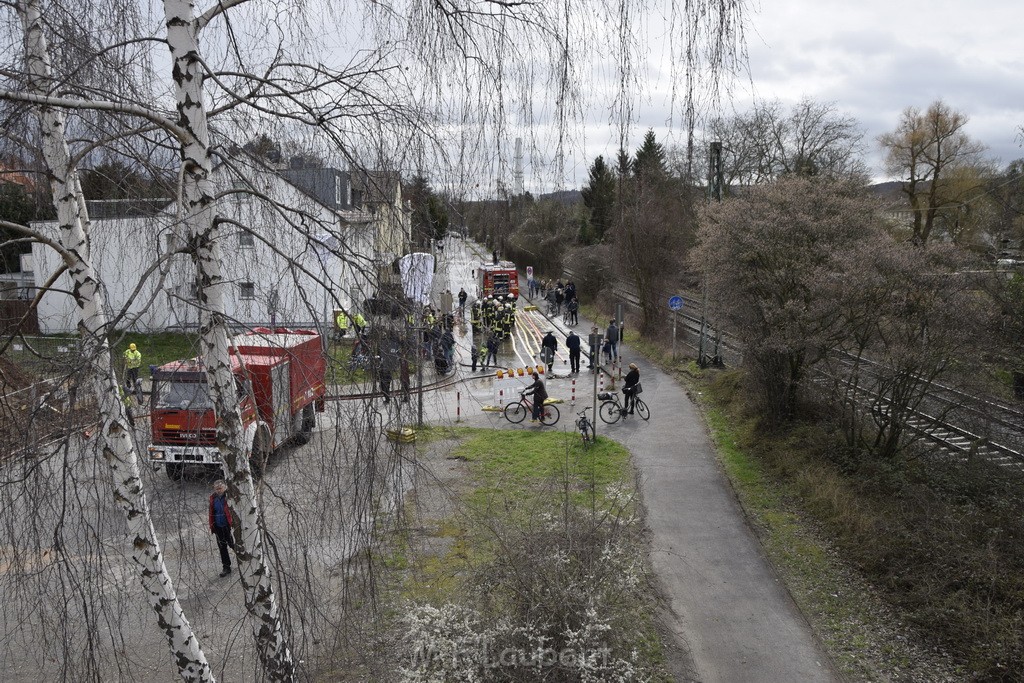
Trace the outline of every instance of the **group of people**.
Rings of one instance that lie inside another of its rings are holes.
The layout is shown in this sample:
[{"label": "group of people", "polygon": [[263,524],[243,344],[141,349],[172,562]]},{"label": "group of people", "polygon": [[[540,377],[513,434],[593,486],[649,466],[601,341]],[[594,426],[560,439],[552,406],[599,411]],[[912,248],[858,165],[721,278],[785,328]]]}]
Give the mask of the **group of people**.
[{"label": "group of people", "polygon": [[472,303],[470,321],[474,336],[493,332],[500,340],[510,335],[516,324],[516,317],[517,311],[515,295],[510,293],[505,295],[489,295]]},{"label": "group of people", "polygon": [[559,280],[552,284],[550,280],[543,281],[530,278],[529,283],[531,298],[541,296],[548,302],[551,312],[555,315],[567,314],[569,324],[574,326],[578,324],[579,301],[575,284],[571,280],[564,284]]}]

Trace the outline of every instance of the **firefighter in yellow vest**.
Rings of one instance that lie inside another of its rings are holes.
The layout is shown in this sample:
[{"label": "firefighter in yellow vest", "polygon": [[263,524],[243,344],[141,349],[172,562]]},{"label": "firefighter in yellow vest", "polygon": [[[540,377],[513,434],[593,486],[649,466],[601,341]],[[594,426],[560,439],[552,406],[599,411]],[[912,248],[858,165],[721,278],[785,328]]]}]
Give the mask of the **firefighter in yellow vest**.
[{"label": "firefighter in yellow vest", "polygon": [[481,306],[479,301],[475,301],[472,305],[471,310],[471,319],[472,333],[475,335],[481,332],[482,315]]},{"label": "firefighter in yellow vest", "polygon": [[348,317],[344,311],[339,311],[336,318],[336,322],[338,330],[339,337],[346,337],[350,322]]},{"label": "firefighter in yellow vest", "polygon": [[362,335],[367,326],[366,320],[360,313],[356,313],[353,317],[352,321],[356,331],[357,336]]},{"label": "firefighter in yellow vest", "polygon": [[129,392],[134,392],[139,381],[139,370],[141,363],[142,356],[135,343],[131,343],[128,348],[124,353],[124,357],[126,373],[126,387]]}]

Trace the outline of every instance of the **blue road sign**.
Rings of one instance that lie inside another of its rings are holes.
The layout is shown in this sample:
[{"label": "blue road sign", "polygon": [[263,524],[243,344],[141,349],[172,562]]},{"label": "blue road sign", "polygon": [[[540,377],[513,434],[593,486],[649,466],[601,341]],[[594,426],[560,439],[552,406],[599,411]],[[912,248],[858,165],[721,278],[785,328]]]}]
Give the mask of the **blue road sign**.
[{"label": "blue road sign", "polygon": [[674,311],[682,310],[684,303],[683,298],[680,296],[672,296],[668,301],[669,308]]}]

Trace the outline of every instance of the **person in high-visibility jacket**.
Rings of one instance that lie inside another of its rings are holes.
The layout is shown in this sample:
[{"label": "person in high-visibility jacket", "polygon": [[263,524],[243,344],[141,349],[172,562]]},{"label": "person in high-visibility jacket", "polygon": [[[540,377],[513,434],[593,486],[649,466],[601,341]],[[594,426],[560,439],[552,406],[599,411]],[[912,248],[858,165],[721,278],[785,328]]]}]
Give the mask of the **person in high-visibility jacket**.
[{"label": "person in high-visibility jacket", "polygon": [[339,337],[346,337],[350,322],[349,318],[344,311],[339,311],[339,312],[336,318],[336,322],[338,329]]},{"label": "person in high-visibility jacket", "polygon": [[472,333],[475,335],[481,333],[482,312],[480,303],[477,301],[472,304],[471,311],[471,319]]},{"label": "person in high-visibility jacket", "polygon": [[367,325],[367,323],[365,319],[360,313],[356,313],[353,317],[352,321],[356,331],[356,335],[361,335],[364,331]]},{"label": "person in high-visibility jacket", "polygon": [[142,356],[135,343],[130,343],[128,348],[124,353],[124,357],[126,372],[126,385],[129,392],[134,391],[139,379],[139,368],[141,364]]}]

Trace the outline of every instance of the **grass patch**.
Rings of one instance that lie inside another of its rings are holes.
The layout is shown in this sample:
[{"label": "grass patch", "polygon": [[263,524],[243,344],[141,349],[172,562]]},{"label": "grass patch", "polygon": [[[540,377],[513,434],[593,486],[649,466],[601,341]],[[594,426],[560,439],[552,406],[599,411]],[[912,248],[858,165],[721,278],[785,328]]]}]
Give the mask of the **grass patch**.
[{"label": "grass patch", "polygon": [[[503,670],[504,680],[537,680],[538,669],[522,660],[541,649],[573,654],[565,661],[544,665],[540,670],[554,680],[576,680],[580,671],[572,657],[608,647],[608,659],[594,670],[628,680],[649,676],[651,680],[671,680],[663,670],[662,644],[651,616],[656,612],[648,588],[641,524],[635,515],[634,482],[627,450],[606,438],[586,450],[573,435],[551,432],[516,433],[514,451],[507,432],[462,428],[454,430],[427,430],[427,438],[454,437],[458,440],[447,457],[463,464],[465,476],[458,478],[458,513],[433,520],[426,510],[410,524],[422,535],[407,544],[408,565],[399,595],[410,606],[402,624],[406,639],[459,654],[463,665],[487,670],[476,643],[485,638],[491,651],[513,653],[519,664]],[[433,680],[462,680],[476,674],[451,660],[426,663],[419,673]]]}]

